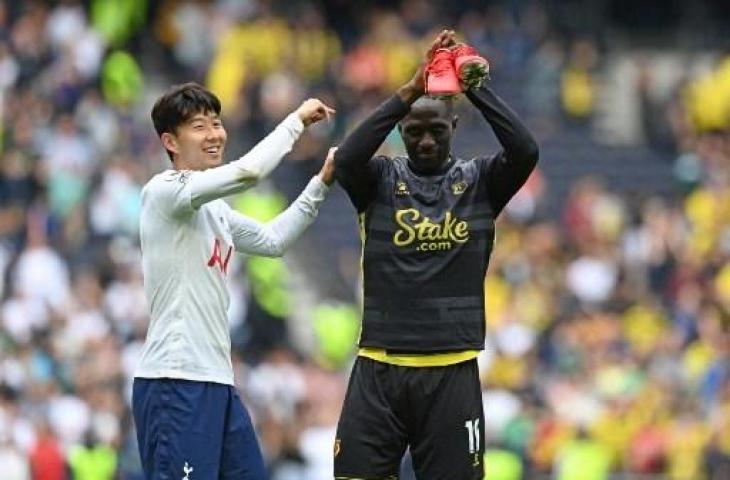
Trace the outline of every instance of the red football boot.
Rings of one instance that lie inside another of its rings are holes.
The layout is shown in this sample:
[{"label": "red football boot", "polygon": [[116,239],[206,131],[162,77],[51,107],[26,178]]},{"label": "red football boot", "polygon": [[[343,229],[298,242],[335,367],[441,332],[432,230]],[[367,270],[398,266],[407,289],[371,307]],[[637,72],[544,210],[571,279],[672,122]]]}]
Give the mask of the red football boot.
[{"label": "red football boot", "polygon": [[425,70],[425,83],[426,87],[425,91],[427,95],[436,96],[449,96],[461,93],[461,87],[454,68],[453,51],[447,48],[439,48],[434,53]]},{"label": "red football boot", "polygon": [[480,86],[484,80],[489,78],[489,64],[487,60],[479,54],[477,50],[470,46],[465,44],[460,44],[453,48],[454,62],[454,68],[459,79],[466,89],[476,88]]}]

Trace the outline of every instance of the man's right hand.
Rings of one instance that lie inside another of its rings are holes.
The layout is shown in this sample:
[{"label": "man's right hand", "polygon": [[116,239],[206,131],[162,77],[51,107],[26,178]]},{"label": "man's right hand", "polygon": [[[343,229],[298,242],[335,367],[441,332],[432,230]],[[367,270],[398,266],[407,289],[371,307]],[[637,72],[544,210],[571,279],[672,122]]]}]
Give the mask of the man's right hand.
[{"label": "man's right hand", "polygon": [[328,106],[318,99],[311,98],[306,100],[297,108],[296,112],[299,117],[305,126],[308,126],[324,119],[329,120],[331,115],[335,113],[334,109]]},{"label": "man's right hand", "polygon": [[450,48],[456,45],[455,35],[455,31],[444,29],[435,38],[427,51],[425,56],[411,80],[400,88],[397,93],[406,103],[411,104],[417,99],[425,93],[425,68],[436,50],[440,48]]},{"label": "man's right hand", "polygon": [[333,147],[329,149],[329,150],[324,163],[319,173],[320,179],[328,186],[332,184],[334,180],[335,166],[335,162],[334,155],[337,150],[337,147]]}]

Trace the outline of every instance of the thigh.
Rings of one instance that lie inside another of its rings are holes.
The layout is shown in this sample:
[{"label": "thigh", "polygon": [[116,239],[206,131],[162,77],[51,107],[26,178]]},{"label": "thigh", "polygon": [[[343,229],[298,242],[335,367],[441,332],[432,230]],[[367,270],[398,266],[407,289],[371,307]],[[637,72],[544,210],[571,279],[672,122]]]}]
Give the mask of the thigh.
[{"label": "thigh", "polygon": [[234,387],[230,387],[230,392],[231,399],[228,405],[222,454],[220,478],[224,480],[265,480],[267,476],[263,458],[257,437],[249,414]]},{"label": "thigh", "polygon": [[137,429],[140,454],[146,477],[157,480],[174,479],[218,480],[225,412],[219,407],[226,398],[225,385],[174,379],[135,379],[133,391],[133,413]]},{"label": "thigh", "polygon": [[147,478],[154,478],[155,454],[158,448],[159,434],[161,427],[158,413],[160,408],[159,389],[159,380],[135,378],[133,382],[132,401],[132,410],[138,443],[138,448],[142,465]]},{"label": "thigh", "polygon": [[410,429],[412,435],[410,448],[417,477],[432,480],[481,480],[484,475],[483,465],[484,443],[484,417],[477,362],[474,360],[445,367],[423,369],[415,374],[422,376],[414,384],[418,386],[416,390],[425,393],[419,398],[413,394],[412,408],[416,414]]},{"label": "thigh", "polygon": [[406,430],[399,407],[399,390],[398,367],[381,363],[360,356],[356,361],[352,371],[338,426],[334,449],[334,467],[335,479],[397,479],[401,460],[407,444]]}]

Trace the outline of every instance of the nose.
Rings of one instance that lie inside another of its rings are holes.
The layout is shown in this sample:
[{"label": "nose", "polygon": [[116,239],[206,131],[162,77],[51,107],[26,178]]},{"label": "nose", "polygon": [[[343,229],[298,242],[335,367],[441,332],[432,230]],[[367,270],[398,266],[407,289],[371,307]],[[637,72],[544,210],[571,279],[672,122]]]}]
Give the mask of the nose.
[{"label": "nose", "polygon": [[205,134],[205,140],[208,142],[223,142],[225,133],[221,129],[217,129],[211,126],[211,127],[207,128]]},{"label": "nose", "polygon": [[423,150],[429,150],[434,148],[436,144],[434,139],[433,136],[428,133],[426,133],[422,138],[419,143],[419,148]]}]

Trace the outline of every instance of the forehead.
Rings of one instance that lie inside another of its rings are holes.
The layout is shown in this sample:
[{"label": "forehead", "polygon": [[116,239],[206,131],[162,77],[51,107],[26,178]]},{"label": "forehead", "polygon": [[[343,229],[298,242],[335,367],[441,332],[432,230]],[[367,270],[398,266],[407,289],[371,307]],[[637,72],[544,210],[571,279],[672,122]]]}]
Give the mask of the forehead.
[{"label": "forehead", "polygon": [[213,111],[209,110],[205,111],[201,110],[202,111],[192,112],[186,120],[186,122],[192,122],[198,120],[214,120],[219,118],[219,115]]},{"label": "forehead", "polygon": [[415,122],[438,122],[442,121],[446,122],[450,122],[453,116],[445,102],[431,99],[422,99],[412,105],[410,111],[402,121],[403,124]]}]

